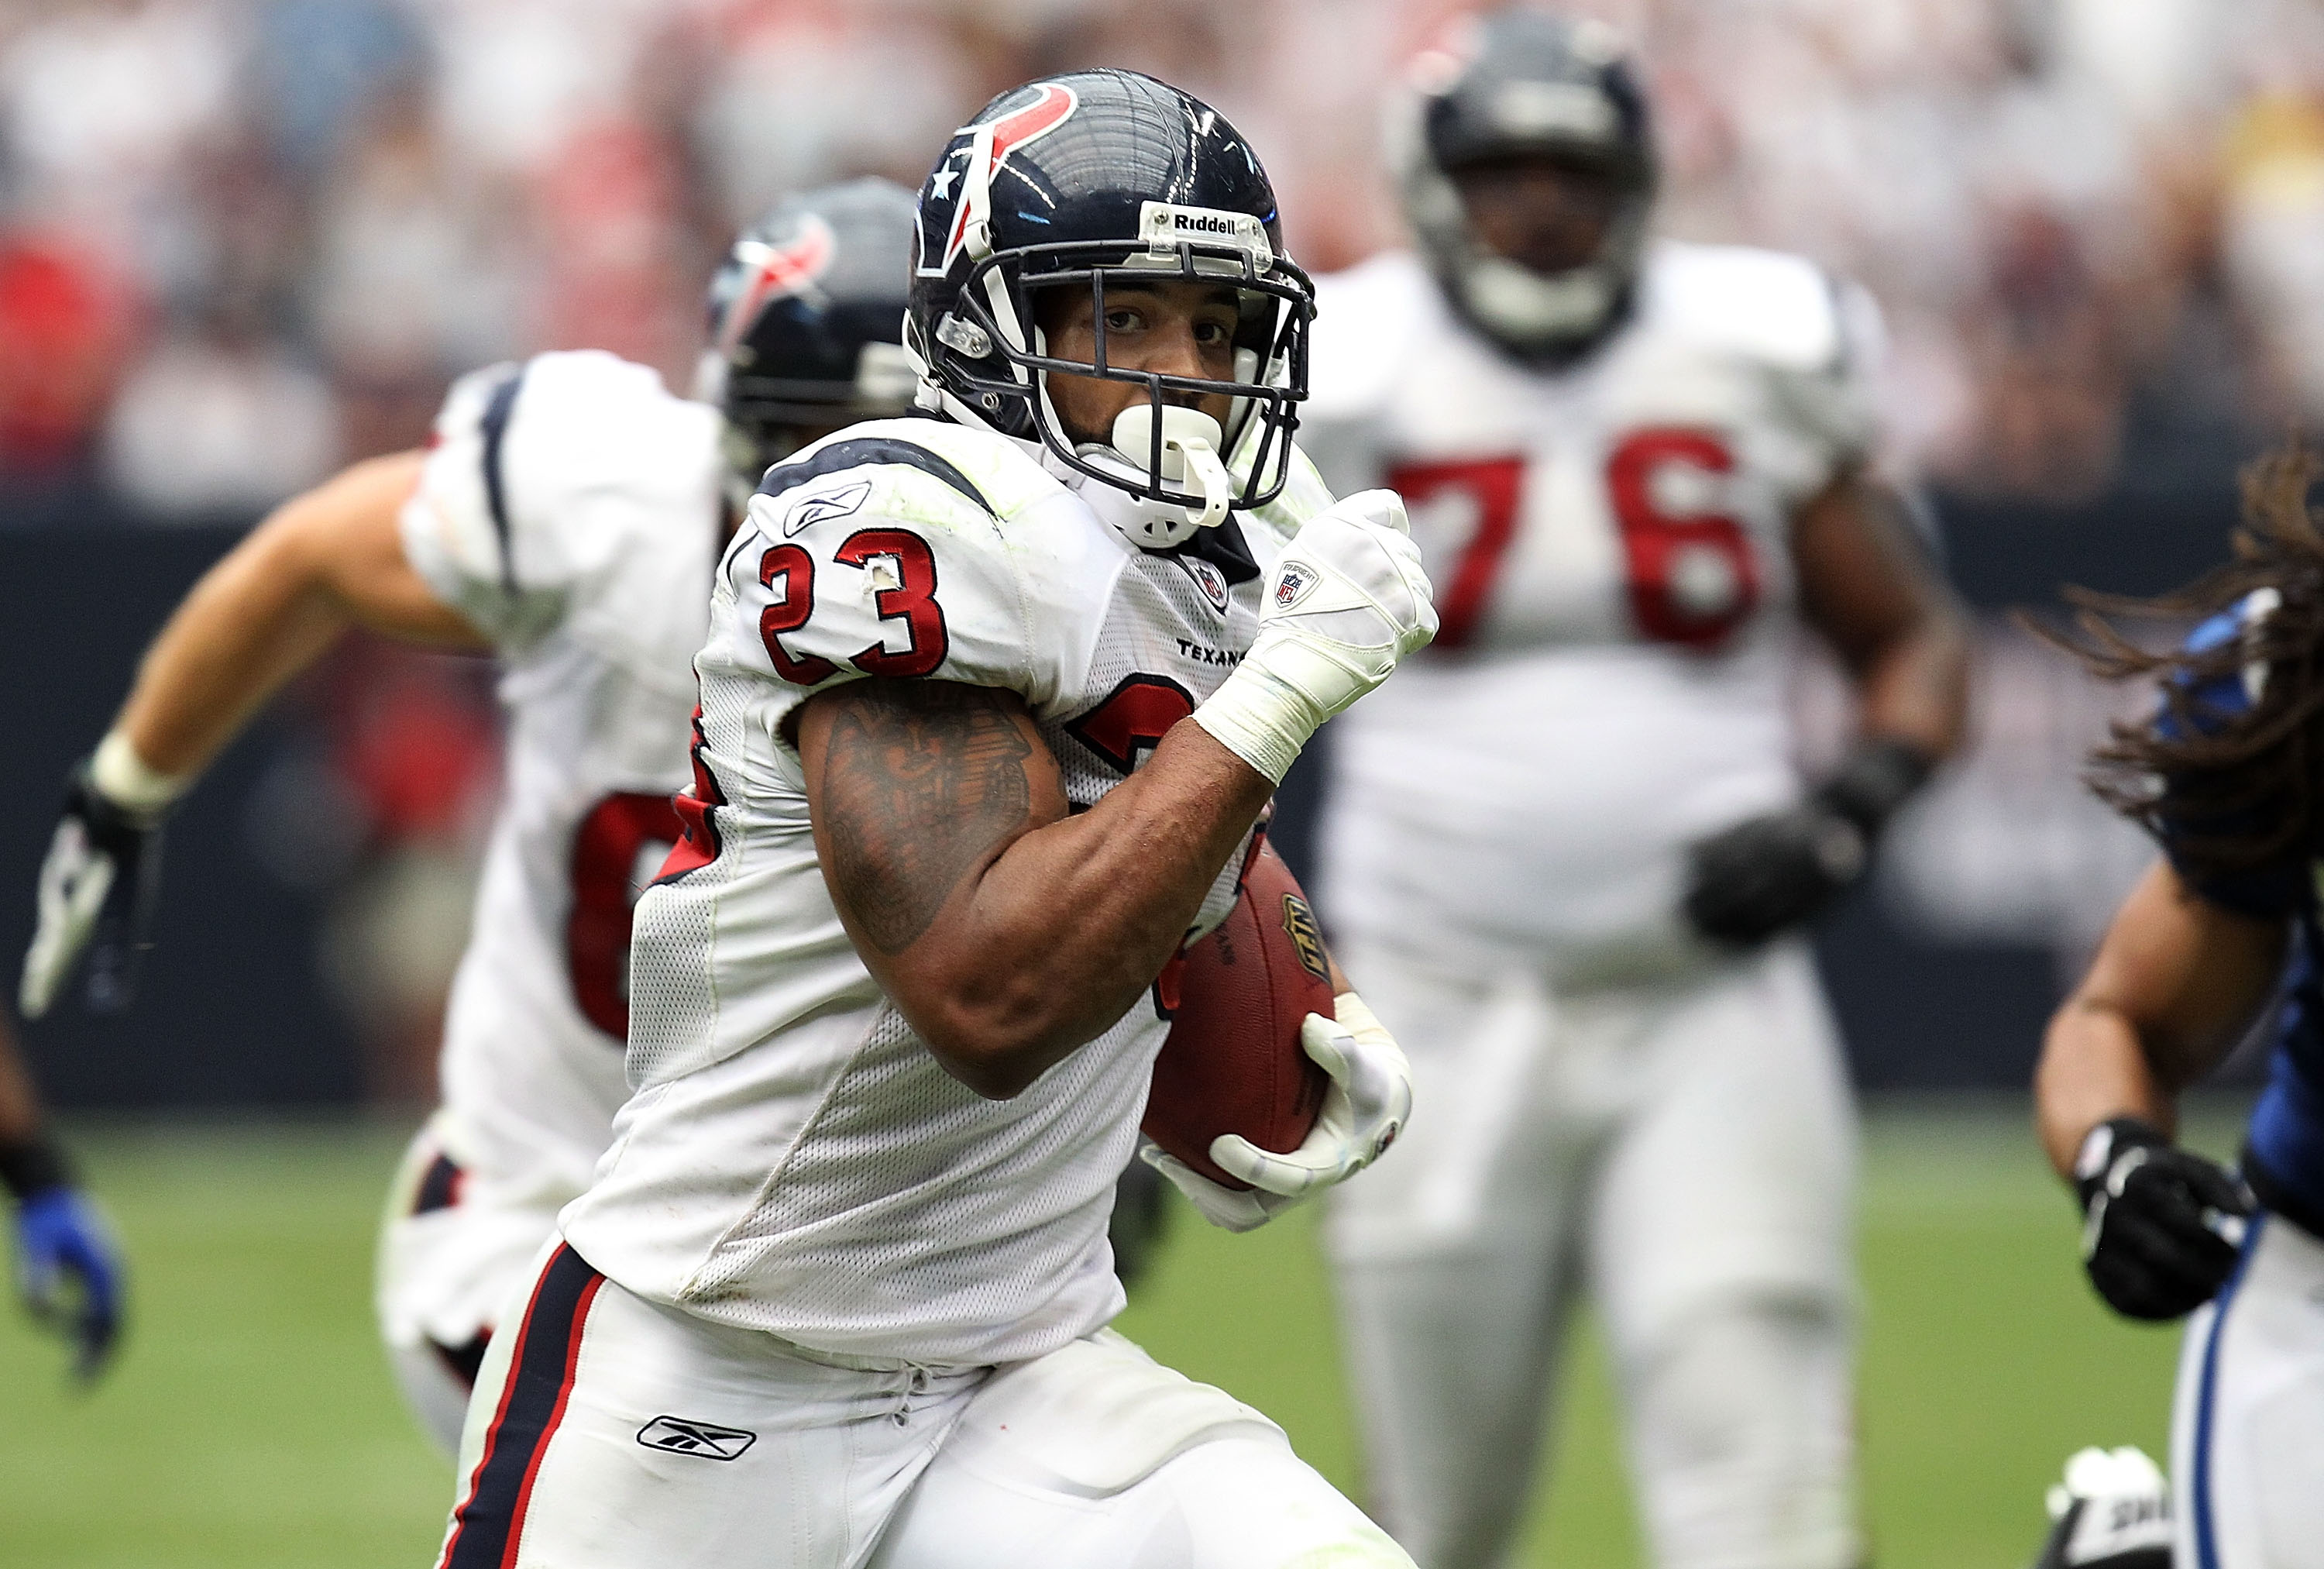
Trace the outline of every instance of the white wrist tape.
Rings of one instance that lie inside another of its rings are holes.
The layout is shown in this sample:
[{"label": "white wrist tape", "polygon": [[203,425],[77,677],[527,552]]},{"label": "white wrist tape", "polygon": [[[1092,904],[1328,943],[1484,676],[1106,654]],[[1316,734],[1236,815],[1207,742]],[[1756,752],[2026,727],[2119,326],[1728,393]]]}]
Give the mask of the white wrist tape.
[{"label": "white wrist tape", "polygon": [[1314,731],[1330,715],[1300,689],[1248,657],[1211,697],[1196,706],[1192,716],[1195,723],[1273,783],[1278,785]]},{"label": "white wrist tape", "polygon": [[117,806],[140,816],[159,817],[192,784],[192,777],[164,774],[150,767],[137,753],[126,736],[117,729],[109,732],[98,744],[90,762],[90,780],[97,790]]}]

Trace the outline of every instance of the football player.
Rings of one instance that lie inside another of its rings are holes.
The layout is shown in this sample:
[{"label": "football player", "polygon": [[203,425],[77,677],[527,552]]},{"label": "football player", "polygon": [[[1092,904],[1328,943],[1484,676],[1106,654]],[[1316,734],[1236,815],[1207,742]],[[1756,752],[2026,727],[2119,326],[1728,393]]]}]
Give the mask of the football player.
[{"label": "football player", "polygon": [[[2320,740],[2316,676],[2324,650],[2324,543],[2306,497],[2323,466],[2305,453],[2267,459],[2246,485],[2246,515],[2231,564],[2146,609],[2205,619],[2182,649],[2148,654],[2091,618],[2082,650],[2100,674],[2160,676],[2163,700],[2152,725],[2122,727],[2097,756],[2101,795],[2159,837],[2164,855],[2124,900],[2085,978],[2051,1021],[2034,1084],[2041,1139],[2082,1214],[2081,1252],[2093,1288],[2117,1314],[2148,1322],[2188,1318],[2172,1425],[2176,1562],[2191,1569],[2309,1569],[2324,1564],[2324,921],[2319,921],[2317,859],[2324,836],[2312,760]],[[2238,1168],[2231,1171],[2175,1141],[2178,1098],[2241,1040],[2273,1001],[2268,1084],[2253,1110]]]},{"label": "football player", "polygon": [[278,510],[198,585],[157,639],[112,730],[78,771],[43,874],[42,919],[23,977],[26,1012],[47,1008],[85,946],[91,985],[121,991],[164,812],[263,702],[354,624],[440,646],[493,651],[504,665],[508,780],[446,1021],[439,1108],[413,1143],[392,1189],[380,1248],[376,1307],[400,1382],[428,1433],[450,1454],[499,1306],[568,1200],[586,1187],[623,1098],[631,903],[679,832],[669,798],[686,781],[692,673],[713,568],[759,474],[807,442],[854,419],[906,408],[914,379],[899,344],[914,208],[908,191],[867,180],[793,198],[738,240],[713,284],[699,401],[672,397],[653,371],[596,351],[549,354],[473,374],[449,392],[429,448],[364,462]]},{"label": "football player", "polygon": [[[1134,1149],[1153,1061],[1167,1030],[1152,987],[1183,942],[1224,917],[1271,791],[1317,725],[1379,682],[1433,628],[1427,587],[1392,495],[1332,501],[1291,439],[1305,381],[1311,286],[1283,252],[1273,193],[1254,151],[1215,110],[1151,78],[1103,69],[1039,79],[996,98],[944,149],[923,189],[905,344],[920,366],[919,418],[857,424],[770,470],[716,571],[681,842],[636,909],[627,1103],[596,1177],[540,1258],[521,1326],[493,1338],[472,1402],[443,1564],[832,1565],[1398,1564],[1409,1561],[1248,1407],[1157,1366],[1103,1327],[1123,1305],[1105,1239],[1114,1177]],[[1303,1038],[1332,1081],[1310,1138],[1281,1155],[1223,1136],[1210,1153],[1241,1188],[1157,1160],[1213,1222],[1241,1230],[1364,1168],[1395,1136],[1409,1107],[1401,1054],[1342,980]]]},{"label": "football player", "polygon": [[[1409,1050],[1423,1116],[1397,1161],[1337,1196],[1326,1229],[1379,1517],[1427,1569],[1478,1569],[1504,1561],[1529,1493],[1572,1302],[1590,1291],[1609,1338],[1647,1541],[1665,1568],[1842,1569],[1861,1560],[1851,1496],[1853,1112],[1841,1059],[1801,928],[1864,870],[1882,826],[1956,743],[1964,707],[1965,624],[1890,493],[1871,475],[1870,304],[1792,255],[1648,240],[1656,162],[1638,79],[1605,29],[1514,7],[1489,14],[1417,63],[1395,149],[1416,249],[1385,254],[1320,286],[1311,438],[1334,485],[1387,482],[1405,496],[1443,620],[1428,655],[1335,728],[1316,892],[1347,962]],[[1834,651],[1856,697],[1857,738],[1830,776],[1802,783],[1786,692],[1801,625]]]},{"label": "football player", "polygon": [[34,1319],[62,1330],[72,1344],[74,1374],[85,1382],[95,1380],[107,1365],[118,1343],[124,1292],[124,1265],[116,1241],[100,1210],[77,1183],[71,1161],[45,1124],[32,1084],[5,1019],[0,1019],[0,1180],[15,1202],[14,1269],[20,1294]]}]

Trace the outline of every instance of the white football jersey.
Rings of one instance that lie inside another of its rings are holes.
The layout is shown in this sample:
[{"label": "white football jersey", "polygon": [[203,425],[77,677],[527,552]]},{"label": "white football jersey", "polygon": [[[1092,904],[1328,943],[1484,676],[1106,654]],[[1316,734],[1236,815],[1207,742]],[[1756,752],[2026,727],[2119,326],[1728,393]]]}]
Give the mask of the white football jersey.
[{"label": "white football jersey", "polygon": [[1545,964],[1559,979],[1616,978],[1702,962],[1678,916],[1686,844],[1797,794],[1786,688],[1795,591],[1788,536],[1795,510],[1868,453],[1874,431],[1866,378],[1878,328],[1869,301],[1797,258],[1752,250],[1663,244],[1649,251],[1634,318],[1592,355],[1564,370],[1526,369],[1460,320],[1416,257],[1394,253],[1321,281],[1305,437],[1336,488],[1387,483],[1406,496],[1443,623],[1435,642],[1333,726],[1333,770],[1318,895],[1334,925],[1420,955]]},{"label": "white football jersey", "polygon": [[[985,1100],[947,1074],[879,989],[845,936],[816,859],[801,769],[784,721],[812,690],[871,673],[1007,688],[1026,699],[1077,808],[1096,803],[1225,677],[1256,634],[1260,577],[1292,528],[1330,499],[1303,458],[1280,501],[1231,522],[1249,563],[1137,550],[1104,516],[1122,493],[1052,470],[1039,446],[927,419],[859,424],[771,471],[718,571],[704,650],[688,839],[637,907],[629,1070],[636,1088],[595,1186],[561,1217],[566,1237],[596,1268],[638,1294],[828,1353],[938,1363],[999,1363],[1041,1355],[1093,1331],[1122,1306],[1105,1236],[1115,1178],[1130,1157],[1166,1020],[1148,1000],[1009,1101]],[[1238,854],[1210,891],[1197,929],[1224,918],[1242,862]]]},{"label": "white football jersey", "polygon": [[559,1204],[585,1187],[623,1099],[630,906],[679,834],[670,797],[686,783],[694,651],[700,646],[723,521],[717,411],[668,393],[653,370],[595,351],[549,354],[464,377],[447,398],[419,487],[401,518],[405,555],[436,594],[496,643],[505,671],[500,688],[508,719],[503,798],[488,847],[469,941],[451,992],[441,1064],[446,1152],[497,1201],[522,1207]]}]

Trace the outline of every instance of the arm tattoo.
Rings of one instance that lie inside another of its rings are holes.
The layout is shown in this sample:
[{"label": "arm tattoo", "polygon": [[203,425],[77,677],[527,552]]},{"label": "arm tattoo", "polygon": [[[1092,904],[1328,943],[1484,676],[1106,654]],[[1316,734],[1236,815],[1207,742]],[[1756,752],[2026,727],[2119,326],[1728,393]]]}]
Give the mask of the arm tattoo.
[{"label": "arm tattoo", "polygon": [[1026,764],[1033,747],[1001,694],[954,684],[869,680],[848,690],[833,725],[823,771],[823,792],[835,894],[844,901],[862,932],[883,954],[898,954],[926,932],[964,874],[996,844],[1026,822],[1032,806]]}]

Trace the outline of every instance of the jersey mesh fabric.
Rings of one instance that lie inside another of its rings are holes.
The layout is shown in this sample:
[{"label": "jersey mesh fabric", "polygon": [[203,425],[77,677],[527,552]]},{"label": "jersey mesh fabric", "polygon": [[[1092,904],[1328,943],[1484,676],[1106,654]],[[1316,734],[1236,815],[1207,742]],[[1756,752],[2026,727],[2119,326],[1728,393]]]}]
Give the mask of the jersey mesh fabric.
[{"label": "jersey mesh fabric", "polygon": [[[1259,583],[1234,585],[1222,609],[1176,560],[1137,553],[1071,489],[1010,466],[1038,463],[1038,448],[941,427],[896,432],[940,449],[996,506],[991,516],[966,516],[954,488],[906,462],[878,468],[871,503],[793,530],[794,512],[756,507],[714,594],[711,637],[699,656],[704,763],[723,789],[717,861],[648,891],[638,911],[631,1072],[639,1085],[593,1191],[565,1213],[565,1233],[590,1262],[637,1294],[828,1353],[944,1363],[1014,1361],[1051,1351],[1098,1327],[1121,1306],[1104,1236],[1114,1180],[1130,1158],[1165,1023],[1148,996],[1010,1101],[985,1101],[953,1078],[881,992],[845,936],[815,854],[799,761],[779,726],[805,692],[778,678],[761,628],[762,612],[814,585],[816,611],[779,642],[793,667],[821,659],[838,670],[879,636],[877,590],[840,544],[863,529],[911,531],[928,548],[949,651],[933,678],[1019,690],[1056,758],[1073,806],[1093,807],[1123,776],[1072,733],[1132,674],[1173,682],[1197,703],[1222,682],[1256,629]],[[1288,527],[1270,517],[1244,523],[1252,554],[1269,563]],[[1213,924],[1231,905],[1240,854],[1222,868],[1200,912]],[[799,582],[759,580],[774,550]],[[1300,505],[1328,504],[1311,472]],[[891,655],[904,636],[892,618],[886,630]]]},{"label": "jersey mesh fabric", "polygon": [[[933,1324],[965,1338],[990,1325],[1038,1323],[1062,1306],[1071,1316],[1114,1310],[1104,1230],[1111,1202],[1111,1177],[1130,1158],[1148,1079],[1165,1029],[1143,999],[1116,1027],[1067,1058],[1016,1101],[986,1101],[946,1074],[899,1015],[883,1005],[867,1038],[770,1186],[765,1202],[735,1231],[696,1286],[697,1296],[715,1302],[743,1278],[780,1282],[782,1304],[769,1327],[844,1315],[856,1334],[879,1341],[903,1331],[927,1337]],[[751,1322],[749,1310],[721,1310],[719,1316]]]}]

